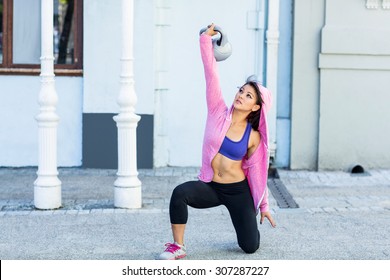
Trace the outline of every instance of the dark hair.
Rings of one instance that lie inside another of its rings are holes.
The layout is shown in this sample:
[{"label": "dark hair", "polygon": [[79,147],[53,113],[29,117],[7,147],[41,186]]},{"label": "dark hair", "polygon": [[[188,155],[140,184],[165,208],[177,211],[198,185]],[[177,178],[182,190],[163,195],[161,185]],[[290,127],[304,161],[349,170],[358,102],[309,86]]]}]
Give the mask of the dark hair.
[{"label": "dark hair", "polygon": [[257,131],[258,129],[259,124],[260,120],[261,109],[263,102],[262,98],[261,97],[261,93],[259,87],[257,83],[253,81],[250,81],[245,83],[245,85],[249,85],[255,89],[257,100],[256,104],[259,105],[260,105],[260,109],[256,111],[251,112],[248,116],[247,119],[248,121],[251,125],[253,129]]}]

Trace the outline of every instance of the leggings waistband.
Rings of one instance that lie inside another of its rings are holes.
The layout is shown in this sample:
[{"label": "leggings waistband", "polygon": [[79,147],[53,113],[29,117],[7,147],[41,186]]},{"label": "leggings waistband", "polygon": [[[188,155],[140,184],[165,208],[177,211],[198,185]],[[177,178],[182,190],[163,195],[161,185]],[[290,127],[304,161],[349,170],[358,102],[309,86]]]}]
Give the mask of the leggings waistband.
[{"label": "leggings waistband", "polygon": [[245,179],[239,182],[227,183],[220,183],[212,181],[209,184],[214,187],[244,187],[248,186],[248,182],[246,178]]}]

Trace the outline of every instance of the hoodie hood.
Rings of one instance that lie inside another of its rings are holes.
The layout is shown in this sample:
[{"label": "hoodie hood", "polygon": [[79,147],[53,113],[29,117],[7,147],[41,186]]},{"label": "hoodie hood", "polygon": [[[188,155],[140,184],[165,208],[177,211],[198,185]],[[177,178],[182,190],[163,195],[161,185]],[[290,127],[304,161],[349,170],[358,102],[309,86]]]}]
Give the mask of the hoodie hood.
[{"label": "hoodie hood", "polygon": [[252,75],[247,78],[246,82],[255,82],[257,85],[260,91],[263,102],[260,115],[260,118],[258,130],[261,136],[261,140],[268,149],[268,131],[267,118],[267,114],[271,107],[272,103],[272,99],[271,92],[265,87],[259,83],[256,75]]},{"label": "hoodie hood", "polygon": [[261,109],[259,125],[258,130],[261,136],[261,139],[268,149],[268,131],[267,118],[267,114],[271,107],[272,103],[272,99],[271,92],[265,87],[258,83],[257,84],[261,93],[261,97],[263,101],[263,103]]}]

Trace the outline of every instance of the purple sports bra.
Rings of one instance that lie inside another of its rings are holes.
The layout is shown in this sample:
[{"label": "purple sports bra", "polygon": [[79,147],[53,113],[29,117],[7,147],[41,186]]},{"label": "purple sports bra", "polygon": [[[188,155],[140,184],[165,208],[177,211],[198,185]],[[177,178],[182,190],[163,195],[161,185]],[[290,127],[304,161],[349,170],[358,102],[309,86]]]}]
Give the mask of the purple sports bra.
[{"label": "purple sports bra", "polygon": [[225,137],[219,151],[219,153],[233,160],[242,160],[246,154],[247,153],[249,138],[251,130],[251,124],[248,122],[246,129],[243,136],[241,140],[237,142],[230,139],[226,136]]}]

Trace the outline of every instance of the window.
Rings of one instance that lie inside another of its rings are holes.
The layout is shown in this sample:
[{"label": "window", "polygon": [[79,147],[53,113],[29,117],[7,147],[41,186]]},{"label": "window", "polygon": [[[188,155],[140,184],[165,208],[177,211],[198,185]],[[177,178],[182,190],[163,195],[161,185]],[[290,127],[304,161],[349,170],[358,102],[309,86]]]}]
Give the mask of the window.
[{"label": "window", "polygon": [[[41,0],[0,0],[0,74],[23,74],[38,75],[40,71],[41,39]],[[53,44],[55,63],[55,75],[82,75],[82,33],[83,29],[82,22],[82,0],[54,0],[53,29]]]},{"label": "window", "polygon": [[2,41],[3,33],[3,0],[0,0],[0,65],[2,64],[3,58],[3,39]]}]

